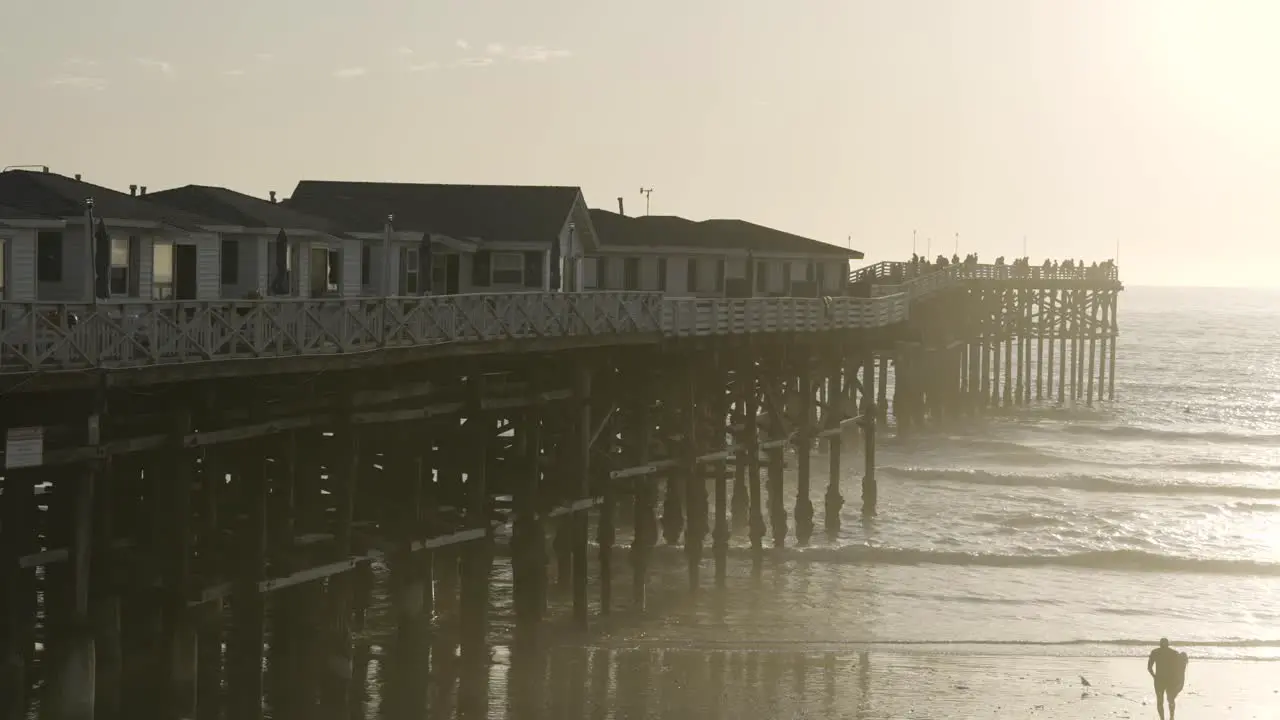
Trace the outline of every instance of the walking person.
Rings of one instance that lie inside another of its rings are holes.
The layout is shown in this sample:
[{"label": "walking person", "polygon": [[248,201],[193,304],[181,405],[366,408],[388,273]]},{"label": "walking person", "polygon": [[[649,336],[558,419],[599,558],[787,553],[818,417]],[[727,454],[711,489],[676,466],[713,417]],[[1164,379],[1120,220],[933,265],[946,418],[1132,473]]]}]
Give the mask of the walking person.
[{"label": "walking person", "polygon": [[1172,649],[1167,638],[1161,638],[1159,647],[1150,652],[1148,663],[1148,672],[1153,677],[1158,713],[1161,720],[1165,718],[1164,707],[1166,696],[1168,700],[1169,713],[1168,720],[1175,720],[1176,698],[1183,688],[1185,681],[1185,670],[1188,659],[1186,654]]}]

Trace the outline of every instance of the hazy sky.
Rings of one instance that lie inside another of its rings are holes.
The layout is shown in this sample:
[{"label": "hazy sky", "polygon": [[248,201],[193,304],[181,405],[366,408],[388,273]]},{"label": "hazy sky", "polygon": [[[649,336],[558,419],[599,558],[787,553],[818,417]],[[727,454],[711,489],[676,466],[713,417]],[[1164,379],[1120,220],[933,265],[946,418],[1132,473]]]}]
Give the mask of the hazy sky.
[{"label": "hazy sky", "polygon": [[135,182],[156,189],[189,183],[224,185],[262,196],[272,189],[288,195],[298,178],[582,185],[591,205],[613,209],[620,194],[630,214],[644,212],[639,186],[653,186],[653,213],[741,218],[865,250],[869,260],[909,256],[913,229],[937,251],[978,251],[984,258],[1020,254],[1024,235],[1032,256],[1112,258],[1119,240],[1123,278],[1132,284],[1280,284],[1280,83],[1280,2],[1137,0],[538,0],[229,0],[203,5],[157,0],[10,0],[0,4],[0,164],[38,163],[117,188]]}]

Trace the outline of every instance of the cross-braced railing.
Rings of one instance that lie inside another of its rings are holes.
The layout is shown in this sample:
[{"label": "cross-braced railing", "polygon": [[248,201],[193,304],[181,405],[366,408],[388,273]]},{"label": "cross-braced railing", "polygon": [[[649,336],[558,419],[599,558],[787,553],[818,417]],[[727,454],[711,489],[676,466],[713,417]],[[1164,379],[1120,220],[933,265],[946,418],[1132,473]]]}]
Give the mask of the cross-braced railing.
[{"label": "cross-braced railing", "polygon": [[139,367],[174,363],[353,353],[380,349],[543,338],[596,337],[607,344],[608,338],[650,333],[655,338],[715,334],[796,332],[886,326],[907,319],[906,296],[875,298],[665,299],[659,292],[534,293],[349,299],[278,299],[198,302],[107,302],[91,305],[0,302],[0,372],[20,372]]}]

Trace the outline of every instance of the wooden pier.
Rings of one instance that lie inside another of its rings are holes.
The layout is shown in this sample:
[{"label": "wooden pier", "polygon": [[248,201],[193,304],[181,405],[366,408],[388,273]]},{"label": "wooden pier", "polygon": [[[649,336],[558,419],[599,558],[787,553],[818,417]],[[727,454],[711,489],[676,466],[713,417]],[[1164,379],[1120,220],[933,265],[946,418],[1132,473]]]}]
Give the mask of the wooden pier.
[{"label": "wooden pier", "polygon": [[[724,584],[733,542],[746,542],[757,568],[769,549],[838,534],[845,500],[876,512],[875,437],[891,420],[901,433],[991,410],[1045,403],[1090,405],[1114,395],[1118,278],[1113,267],[1051,271],[962,264],[920,272],[908,263],[879,263],[851,274],[852,296],[820,298],[672,298],[647,291],[93,304],[0,303],[0,411],[6,439],[0,513],[0,720],[24,719],[33,708],[51,718],[258,718],[267,705],[275,718],[350,717],[363,685],[374,569],[387,568],[396,634],[394,664],[425,676],[447,664],[488,665],[494,565],[510,563],[516,629],[536,627],[563,604],[574,627],[587,628],[597,613],[645,609],[656,545],[683,547],[691,592]],[[842,497],[842,444],[858,440],[864,447],[860,498]],[[406,683],[392,701],[404,717],[423,717],[425,683]],[[784,505],[783,466],[794,469],[800,491],[794,508]],[[811,451],[825,443],[827,467],[814,478]],[[814,517],[813,493],[825,494],[825,517]],[[451,649],[429,653],[446,635]]]}]

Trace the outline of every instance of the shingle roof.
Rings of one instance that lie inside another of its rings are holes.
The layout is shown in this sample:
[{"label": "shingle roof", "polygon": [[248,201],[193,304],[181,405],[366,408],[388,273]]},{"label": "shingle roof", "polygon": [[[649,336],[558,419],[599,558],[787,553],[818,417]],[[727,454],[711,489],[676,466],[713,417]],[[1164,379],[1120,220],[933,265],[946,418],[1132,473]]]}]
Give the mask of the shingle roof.
[{"label": "shingle roof", "polygon": [[0,171],[0,204],[30,215],[60,218],[78,218],[84,215],[84,199],[93,197],[96,216],[103,218],[123,219],[166,223],[190,229],[216,223],[200,215],[152,204],[139,197],[53,173],[18,170]]},{"label": "shingle roof", "polygon": [[327,217],[345,230],[353,232],[378,232],[382,230],[387,214],[395,214],[394,225],[397,229],[438,233],[460,238],[474,237],[486,241],[549,241],[559,235],[580,191],[578,187],[485,185],[458,185],[304,180],[299,182],[287,204],[295,209]]},{"label": "shingle roof", "polygon": [[747,250],[761,252],[808,254],[835,254],[857,259],[864,257],[862,252],[735,219],[718,219],[694,221],[674,216],[626,216],[601,209],[591,209],[590,214],[602,247],[617,246],[660,246],[720,250]]},{"label": "shingle roof", "polygon": [[330,220],[286,206],[224,188],[198,185],[189,185],[149,194],[145,197],[148,202],[174,208],[208,217],[220,224],[245,227],[296,230],[310,230],[337,235],[341,234]]}]

